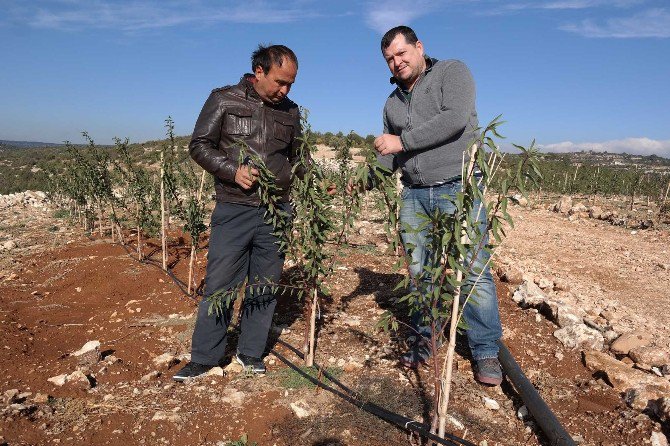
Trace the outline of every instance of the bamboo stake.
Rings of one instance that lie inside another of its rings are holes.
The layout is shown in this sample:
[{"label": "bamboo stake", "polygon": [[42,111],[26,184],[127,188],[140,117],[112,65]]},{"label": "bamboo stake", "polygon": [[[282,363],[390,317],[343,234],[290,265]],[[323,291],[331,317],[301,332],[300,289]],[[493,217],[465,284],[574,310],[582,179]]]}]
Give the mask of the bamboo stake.
[{"label": "bamboo stake", "polygon": [[309,367],[313,366],[314,359],[315,339],[316,312],[317,306],[318,292],[315,286],[312,292],[311,312],[310,323],[308,346],[307,353],[305,356],[305,365]]},{"label": "bamboo stake", "polygon": [[138,202],[136,207],[137,223],[137,247],[138,261],[142,261],[141,248],[141,242],[140,221],[140,217],[139,202]]},{"label": "bamboo stake", "polygon": [[161,162],[160,179],[161,210],[161,234],[162,256],[162,267],[164,271],[167,271],[167,244],[166,233],[165,210],[165,202],[164,179],[164,151],[161,151],[160,162]]},{"label": "bamboo stake", "polygon": [[103,236],[103,210],[101,202],[98,199],[98,220],[99,234],[102,239]]},{"label": "bamboo stake", "polygon": [[[446,419],[451,387],[451,381],[453,369],[453,362],[456,345],[456,339],[461,289],[460,284],[455,290],[453,298],[451,315],[449,341],[448,347],[446,364],[442,370],[440,388],[438,415],[438,436],[444,438],[446,427]],[[476,159],[477,145],[474,143],[470,150],[470,156],[466,175],[463,179],[463,185],[468,184],[474,172],[474,166]],[[467,221],[464,220],[461,227],[461,244],[465,243],[468,237],[467,230]],[[459,284],[464,276],[462,272],[459,268],[456,273],[456,280]],[[463,256],[459,255],[459,263],[463,263]],[[470,219],[470,216],[465,217]]]},{"label": "bamboo stake", "polygon": [[111,238],[112,243],[115,243],[115,233],[114,228],[115,230],[115,224],[113,220],[114,212],[112,208],[109,212],[109,218],[110,228]]}]

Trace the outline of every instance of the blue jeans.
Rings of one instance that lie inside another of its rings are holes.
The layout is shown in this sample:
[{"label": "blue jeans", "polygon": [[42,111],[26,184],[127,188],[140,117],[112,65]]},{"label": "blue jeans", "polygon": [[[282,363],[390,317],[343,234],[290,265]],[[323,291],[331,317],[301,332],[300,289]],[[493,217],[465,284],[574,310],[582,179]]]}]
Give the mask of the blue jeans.
[{"label": "blue jeans", "polygon": [[[490,254],[481,248],[474,260],[473,270],[466,279],[461,291],[461,303],[467,297],[476,281],[476,287],[465,308],[463,317],[467,327],[466,332],[473,359],[497,358],[498,348],[496,342],[502,335],[495,284],[488,263]],[[421,221],[417,214],[431,214],[437,207],[444,212],[455,212],[455,207],[448,197],[453,199],[462,187],[461,180],[456,180],[439,186],[420,188],[405,187],[402,192],[402,204],[400,212],[400,227],[409,226],[416,229]],[[406,246],[411,245],[415,247],[411,252],[412,264],[409,269],[412,277],[416,277],[428,262],[429,254],[426,249],[427,229],[420,232],[401,232],[403,242]],[[412,316],[412,327],[423,337],[430,338],[430,328],[422,325],[421,313],[415,312]],[[483,231],[486,220],[485,207],[479,211],[479,222]],[[472,261],[472,252],[464,261],[467,269]],[[479,208],[479,200],[474,205],[475,213]],[[484,266],[481,277],[477,277]]]}]

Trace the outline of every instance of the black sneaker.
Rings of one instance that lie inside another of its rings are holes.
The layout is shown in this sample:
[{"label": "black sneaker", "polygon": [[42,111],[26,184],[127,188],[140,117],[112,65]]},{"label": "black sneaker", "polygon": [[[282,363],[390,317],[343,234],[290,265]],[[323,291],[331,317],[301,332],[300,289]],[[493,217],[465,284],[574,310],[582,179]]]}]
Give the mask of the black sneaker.
[{"label": "black sneaker", "polygon": [[173,376],[173,380],[180,382],[201,376],[207,373],[213,366],[201,364],[193,362],[189,362]]},{"label": "black sneaker", "polygon": [[237,362],[242,365],[244,369],[256,374],[262,374],[266,373],[266,368],[264,363],[262,359],[253,357],[239,353],[237,353],[236,358]]},{"label": "black sneaker", "polygon": [[474,374],[476,380],[481,383],[490,386],[497,386],[501,384],[503,377],[501,365],[497,358],[486,358],[475,361]]}]

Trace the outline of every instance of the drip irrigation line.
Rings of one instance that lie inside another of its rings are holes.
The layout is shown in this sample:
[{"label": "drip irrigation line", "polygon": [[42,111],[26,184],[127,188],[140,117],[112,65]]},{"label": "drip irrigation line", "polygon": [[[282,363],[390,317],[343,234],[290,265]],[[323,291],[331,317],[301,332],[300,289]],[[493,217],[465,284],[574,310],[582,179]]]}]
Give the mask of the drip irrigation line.
[{"label": "drip irrigation line", "polygon": [[[148,258],[143,260],[139,260],[133,255],[136,253],[131,253],[127,246],[121,243],[122,248],[125,250],[129,257],[139,263],[153,266],[165,272],[179,289],[183,295],[187,296],[189,299],[193,300],[197,299],[195,297],[188,294],[186,288],[186,284],[176,277],[171,270],[163,270],[162,266],[157,262],[153,260]],[[202,293],[196,290],[196,295],[202,295]]]},{"label": "drip irrigation line", "polygon": [[[315,363],[313,367],[329,380],[342,389],[342,391],[327,385],[316,378],[310,375],[275,350],[271,349],[271,353],[284,363],[303,377],[318,386],[336,395],[363,410],[405,431],[410,431],[418,434],[440,445],[453,446],[476,446],[476,445],[462,438],[449,434],[445,434],[447,438],[441,438],[436,435],[431,433],[429,427],[416,421],[387,410],[369,401],[361,401],[361,395],[350,389],[330,374],[322,367]],[[293,346],[281,340],[276,341],[292,351],[303,360],[303,354]]]},{"label": "drip irrigation line", "polygon": [[512,383],[524,402],[530,413],[541,429],[550,441],[551,446],[575,446],[575,442],[570,435],[565,429],[528,379],[503,342],[499,339],[499,360],[507,377]]}]

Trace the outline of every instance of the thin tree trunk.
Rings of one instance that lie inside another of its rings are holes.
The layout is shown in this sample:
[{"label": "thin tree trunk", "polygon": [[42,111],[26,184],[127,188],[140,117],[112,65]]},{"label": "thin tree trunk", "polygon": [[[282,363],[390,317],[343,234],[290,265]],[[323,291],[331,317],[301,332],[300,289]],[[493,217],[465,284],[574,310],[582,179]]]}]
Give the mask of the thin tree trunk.
[{"label": "thin tree trunk", "polygon": [[670,192],[670,182],[669,180],[662,202],[662,206],[663,205],[665,204],[667,199]]},{"label": "thin tree trunk", "polygon": [[[194,273],[194,264],[196,253],[197,248],[196,243],[191,235],[192,240],[191,241],[191,253],[189,265],[189,269],[188,290],[187,292],[190,296],[191,292],[191,283],[195,284]],[[203,170],[201,177],[200,185],[199,190],[197,196],[197,201],[199,207],[200,205],[205,181],[206,171]]]},{"label": "thin tree trunk", "polygon": [[[442,370],[440,381],[440,394],[436,396],[439,400],[438,417],[438,436],[444,438],[446,426],[446,419],[450,395],[454,356],[456,345],[456,334],[458,323],[459,306],[460,302],[461,286],[458,286],[455,290],[452,305],[449,340],[446,362]],[[470,151],[470,156],[465,178],[463,178],[463,185],[468,184],[473,173],[476,156],[477,146],[474,144]],[[467,231],[467,220],[464,219],[461,228],[461,244],[465,244],[468,236]],[[459,268],[456,273],[456,280],[459,284],[463,278],[463,273]],[[462,255],[459,255],[458,263],[462,264],[464,260]],[[466,216],[467,219],[471,218],[471,216]]]},{"label": "thin tree trunk", "polygon": [[121,225],[117,223],[116,225],[116,229],[118,233],[119,239],[121,244],[124,245],[126,244],[125,241]]},{"label": "thin tree trunk", "polygon": [[315,337],[316,313],[317,305],[318,291],[315,286],[312,292],[311,312],[309,331],[309,336],[307,350],[305,357],[305,365],[309,367],[313,366],[314,361]]}]

